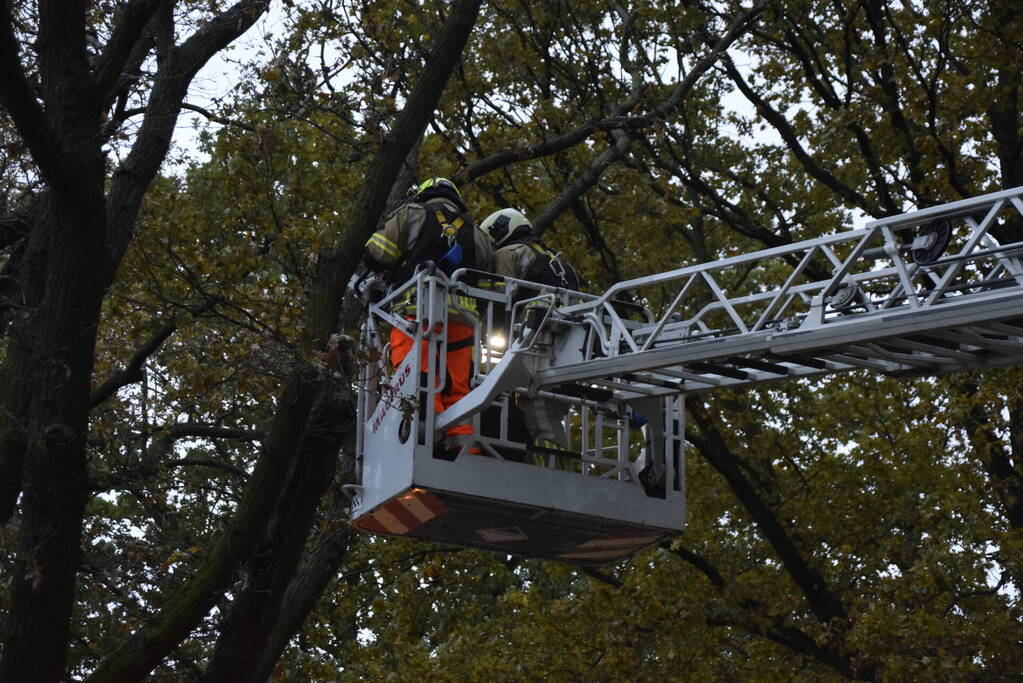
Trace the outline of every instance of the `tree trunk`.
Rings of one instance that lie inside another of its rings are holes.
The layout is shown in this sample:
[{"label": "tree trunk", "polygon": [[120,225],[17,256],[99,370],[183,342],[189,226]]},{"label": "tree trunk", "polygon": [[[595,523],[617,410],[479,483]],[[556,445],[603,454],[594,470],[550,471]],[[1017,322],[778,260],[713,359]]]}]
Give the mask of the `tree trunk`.
[{"label": "tree trunk", "polygon": [[[0,395],[0,522],[12,517],[20,492],[22,513],[0,664],[0,680],[51,681],[63,678],[80,551],[82,519],[88,495],[87,452],[91,384],[99,320],[104,296],[128,243],[142,199],[167,152],[176,118],[191,79],[210,57],[247,29],[266,8],[268,0],[241,0],[206,23],[179,46],[174,44],[174,1],[146,0],[120,4],[102,54],[91,54],[87,44],[88,2],[39,0],[33,26],[16,29],[9,3],[0,3],[0,103],[16,127],[47,187],[45,204],[31,226],[24,263],[16,275],[22,310],[10,327]],[[126,160],[110,183],[110,209],[106,197],[105,114],[129,57],[143,37],[159,4],[161,41],[156,57],[158,73],[148,97],[145,120]],[[31,47],[19,44],[19,29],[35,37]]]},{"label": "tree trunk", "polygon": [[327,526],[305,560],[301,569],[288,587],[284,597],[279,617],[252,672],[252,681],[263,681],[269,678],[288,644],[300,628],[346,560],[347,551],[351,547],[353,531],[343,519],[345,515],[343,509],[349,503],[345,500],[335,500],[331,511],[327,516]]},{"label": "tree trunk", "polygon": [[278,492],[274,512],[264,537],[243,570],[245,587],[238,596],[221,628],[221,635],[202,681],[235,681],[243,683],[259,680],[255,675],[268,641],[280,617],[283,598],[299,564],[304,546],[313,524],[319,501],[333,480],[337,467],[337,456],[345,433],[353,427],[353,401],[347,396],[341,396],[331,381],[322,381],[318,400],[311,411],[290,472]]},{"label": "tree trunk", "polygon": [[[4,656],[0,665],[0,680],[59,681],[63,674],[80,554],[81,524],[88,492],[86,456],[90,388],[97,328],[104,290],[105,254],[102,218],[84,207],[65,207],[55,200],[45,219],[51,236],[45,293],[40,304],[17,333],[29,339],[31,359],[27,369],[29,391],[17,403],[27,409],[22,472],[22,508],[17,559],[11,585],[11,603],[5,626]],[[8,451],[7,457],[17,457],[17,451]]]}]

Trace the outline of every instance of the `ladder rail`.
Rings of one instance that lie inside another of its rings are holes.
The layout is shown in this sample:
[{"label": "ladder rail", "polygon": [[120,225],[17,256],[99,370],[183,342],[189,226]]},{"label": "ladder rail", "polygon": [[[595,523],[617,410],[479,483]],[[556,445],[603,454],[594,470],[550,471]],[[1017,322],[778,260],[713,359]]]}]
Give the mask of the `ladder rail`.
[{"label": "ladder rail", "polygon": [[[603,331],[594,331],[602,340],[607,340],[607,356],[648,351],[663,343],[684,343],[690,338],[751,334],[784,323],[788,326],[810,327],[832,323],[847,318],[851,312],[830,306],[829,299],[845,287],[852,287],[864,314],[880,314],[904,307],[915,309],[945,304],[950,297],[972,296],[992,284],[993,276],[975,277],[983,269],[992,274],[1000,268],[1018,278],[1023,271],[1018,258],[1023,242],[999,245],[990,233],[995,221],[1010,206],[1023,217],[1023,187],[871,222],[865,228],[635,279],[616,284],[595,300],[558,309],[562,316],[581,316],[593,323],[594,317],[587,314],[598,309],[607,310],[608,301],[617,293],[678,283],[679,289],[653,326],[631,330],[613,315]],[[963,217],[969,231],[958,252],[927,263],[916,263],[908,258],[913,242],[900,242],[897,230],[907,231],[938,218]],[[799,260],[779,288],[728,296],[717,275],[727,269],[788,258]],[[828,278],[806,283],[797,283],[815,257],[823,253],[833,262],[834,248],[844,245],[852,250]],[[707,283],[709,301],[687,318],[682,312],[698,278]],[[724,314],[731,324],[726,328],[707,322],[714,316]],[[883,242],[884,259],[870,245],[878,240]],[[753,318],[745,319],[740,309],[755,309]],[[973,214],[985,213],[983,221],[973,220]],[[974,281],[959,282],[969,275]],[[788,312],[787,321],[777,319]]]},{"label": "ladder rail", "polygon": [[[467,275],[476,271],[459,270],[449,279],[438,273],[426,281],[422,273],[373,308],[379,324],[415,326],[385,310],[413,283],[422,298],[440,281],[442,290],[476,298],[487,308],[473,327],[481,342],[475,352],[478,385],[498,367],[505,351],[483,340],[510,311],[514,323],[522,323],[523,302],[513,303],[514,292],[528,289],[534,301],[545,301],[545,322],[539,326],[556,336],[572,326],[586,328],[576,351],[532,350],[539,329],[512,353],[533,353],[529,385],[532,392],[566,382],[594,382],[621,396],[664,395],[672,391],[702,390],[862,368],[890,372],[981,366],[1009,362],[1015,342],[987,339],[986,345],[943,354],[926,341],[903,342],[903,354],[871,343],[887,336],[891,315],[942,309],[930,319],[953,326],[959,317],[945,314],[951,305],[978,305],[1023,287],[1023,242],[1000,245],[991,232],[1007,211],[1023,218],[1023,187],[1014,189],[872,221],[857,229],[624,281],[596,296],[503,277],[504,291],[468,285]],[[960,221],[947,253],[919,263],[911,253],[922,238],[913,231],[953,217]],[[787,340],[826,326],[835,331],[816,333],[821,339],[815,364],[811,347],[794,345]],[[777,353],[804,353],[780,364],[781,372],[743,367],[743,359],[777,364]],[[667,301],[655,315],[650,288]],[[734,271],[744,278],[738,285],[726,281]],[[987,323],[1002,318],[989,309]],[[989,359],[977,359],[984,348],[991,352]],[[461,416],[474,415],[482,408],[477,405]],[[909,334],[904,325],[892,334]],[[985,323],[971,317],[967,325]],[[934,335],[944,330],[932,323]],[[639,303],[622,303],[626,296]],[[831,269],[822,273],[822,261]]]}]

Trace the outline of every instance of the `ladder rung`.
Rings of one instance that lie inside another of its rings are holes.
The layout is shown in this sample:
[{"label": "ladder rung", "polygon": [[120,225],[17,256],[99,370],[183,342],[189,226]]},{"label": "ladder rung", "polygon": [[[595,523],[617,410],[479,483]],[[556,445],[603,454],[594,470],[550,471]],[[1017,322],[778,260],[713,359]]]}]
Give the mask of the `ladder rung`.
[{"label": "ladder rung", "polygon": [[697,363],[689,363],[685,366],[696,372],[703,373],[714,374],[740,380],[745,380],[749,378],[749,373],[729,366],[712,363],[707,363],[699,362]]},{"label": "ladder rung", "polygon": [[850,354],[836,354],[829,357],[830,360],[856,368],[863,368],[873,370],[877,372],[885,373],[896,372],[900,367],[894,362],[861,357]]},{"label": "ladder rung", "polygon": [[947,349],[956,351],[961,348],[961,344],[950,340],[928,335],[910,335],[903,338],[908,341],[929,346],[942,347]]},{"label": "ladder rung", "polygon": [[785,366],[768,362],[760,359],[750,358],[732,357],[727,359],[727,362],[731,364],[781,375],[788,375],[790,369]]},{"label": "ladder rung", "polygon": [[976,359],[976,355],[966,351],[961,351],[956,347],[950,347],[947,345],[938,345],[925,343],[917,341],[912,341],[908,339],[893,339],[886,342],[886,346],[892,346],[900,350],[918,351],[930,354],[936,357],[954,359],[961,361],[971,361]]},{"label": "ladder rung", "polygon": [[597,402],[605,402],[611,400],[614,395],[612,391],[590,386],[574,384],[565,384],[551,387],[549,390],[556,393]]},{"label": "ladder rung", "polygon": [[526,452],[539,454],[550,455],[578,460],[584,460],[583,454],[576,452],[548,447],[532,443],[526,445]]},{"label": "ladder rung", "polygon": [[802,365],[821,370],[827,369],[827,365],[825,361],[819,358],[808,356],[788,355],[784,356],[770,353],[764,355],[779,362],[787,362]]},{"label": "ladder rung", "polygon": [[988,351],[1018,356],[1023,356],[1023,345],[1012,341],[1005,335],[994,333],[989,330],[977,329],[958,330],[954,329],[941,333],[943,337],[956,341],[961,345],[976,347]]},{"label": "ladder rung", "polygon": [[634,373],[622,374],[620,378],[633,382],[642,383],[669,389],[678,390],[680,386],[680,382],[656,378],[649,374],[638,375]]}]

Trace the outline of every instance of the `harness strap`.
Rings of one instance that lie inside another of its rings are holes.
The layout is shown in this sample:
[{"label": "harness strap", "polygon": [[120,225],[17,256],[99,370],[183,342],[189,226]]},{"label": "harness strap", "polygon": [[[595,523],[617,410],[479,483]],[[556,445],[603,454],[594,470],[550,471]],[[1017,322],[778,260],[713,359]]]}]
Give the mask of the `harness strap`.
[{"label": "harness strap", "polygon": [[461,349],[466,348],[472,345],[474,341],[474,336],[470,336],[460,340],[453,342],[449,342],[447,345],[447,350],[452,351]]},{"label": "harness strap", "polygon": [[548,266],[557,278],[562,281],[561,284],[566,286],[566,270],[564,265],[560,260],[561,252],[553,252],[537,241],[527,243],[538,254],[544,256],[548,259]]},{"label": "harness strap", "polygon": [[463,217],[459,216],[453,221],[449,222],[442,209],[435,209],[435,216],[440,226],[442,235],[448,239],[449,243],[453,242],[458,231],[464,223]]},{"label": "harness strap", "polygon": [[533,241],[526,244],[539,254],[546,256],[552,259],[557,255],[546,249],[537,242]]}]

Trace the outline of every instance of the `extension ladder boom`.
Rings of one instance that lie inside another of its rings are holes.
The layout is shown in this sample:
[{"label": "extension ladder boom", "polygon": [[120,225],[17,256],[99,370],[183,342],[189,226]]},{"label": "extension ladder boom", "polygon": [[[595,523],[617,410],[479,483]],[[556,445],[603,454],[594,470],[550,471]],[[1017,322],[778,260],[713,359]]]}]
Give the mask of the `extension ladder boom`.
[{"label": "extension ladder boom", "polygon": [[[364,474],[358,513],[373,521],[363,527],[386,533],[402,533],[496,549],[590,563],[610,562],[681,529],[683,518],[683,393],[861,369],[890,374],[935,374],[1023,363],[1023,187],[869,222],[862,228],[622,282],[597,297],[508,279],[504,291],[465,285],[463,271],[450,279],[422,271],[406,287],[417,287],[417,320],[398,320],[385,309],[399,291],[371,310],[363,340],[379,347],[383,323],[400,326],[438,350],[420,369],[418,357],[390,377],[424,376],[424,381],[383,384],[366,375],[361,410],[359,445]],[[378,435],[389,412],[400,436],[415,433],[424,471],[442,465],[443,475],[418,475],[415,463],[399,479],[404,492],[427,480],[433,489],[472,498],[478,510],[447,517],[468,520],[494,511],[493,501],[516,509],[495,514],[501,523],[547,514],[555,526],[609,521],[612,533],[568,534],[580,544],[536,541],[542,530],[515,525],[432,532],[439,522],[409,520],[408,533],[381,527],[371,510],[392,498],[389,484],[367,497],[366,475],[388,480],[373,452],[398,447]],[[477,350],[477,376],[473,392],[437,416],[426,399],[443,367],[447,293],[455,291],[483,302],[478,339],[502,327],[502,317],[510,317],[508,349],[484,342]],[[565,406],[564,424],[573,445],[566,452],[540,450],[526,435],[509,433],[516,405],[533,401]],[[473,420],[480,456],[464,450],[454,464],[432,458],[432,443],[447,427]],[[405,400],[403,411],[390,411],[379,398],[388,392]]]}]

